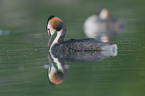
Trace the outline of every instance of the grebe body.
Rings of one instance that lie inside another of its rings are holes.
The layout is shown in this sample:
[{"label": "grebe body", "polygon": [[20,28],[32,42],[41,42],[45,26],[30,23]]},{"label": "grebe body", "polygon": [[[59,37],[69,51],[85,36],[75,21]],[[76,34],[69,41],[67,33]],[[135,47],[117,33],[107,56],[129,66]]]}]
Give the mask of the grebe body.
[{"label": "grebe body", "polygon": [[65,52],[63,51],[73,52],[80,51],[78,52],[89,51],[98,51],[103,50],[101,51],[106,50],[110,48],[112,48],[112,50],[115,49],[115,50],[117,49],[117,45],[112,43],[108,43],[102,42],[98,40],[91,38],[84,38],[80,39],[73,39],[59,43],[60,44],[56,44],[51,48],[56,52],[63,52],[61,51]]}]

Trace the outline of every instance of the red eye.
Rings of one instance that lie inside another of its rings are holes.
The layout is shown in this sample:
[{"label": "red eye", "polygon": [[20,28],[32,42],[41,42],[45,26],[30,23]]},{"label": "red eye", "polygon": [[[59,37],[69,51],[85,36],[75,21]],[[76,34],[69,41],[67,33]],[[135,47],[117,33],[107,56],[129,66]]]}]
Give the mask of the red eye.
[{"label": "red eye", "polygon": [[47,30],[49,34],[50,29],[48,28]]},{"label": "red eye", "polygon": [[47,27],[48,35],[51,36],[50,29],[48,28]]}]

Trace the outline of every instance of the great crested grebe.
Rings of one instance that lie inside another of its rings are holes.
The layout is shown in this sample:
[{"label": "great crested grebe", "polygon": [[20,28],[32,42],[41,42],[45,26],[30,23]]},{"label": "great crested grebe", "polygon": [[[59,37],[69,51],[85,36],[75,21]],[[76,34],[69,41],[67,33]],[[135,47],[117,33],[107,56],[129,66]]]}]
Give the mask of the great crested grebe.
[{"label": "great crested grebe", "polygon": [[104,8],[101,9],[97,12],[98,13],[87,18],[84,24],[84,31],[87,37],[91,38],[95,38],[100,40],[104,42],[110,42],[110,38],[114,36],[116,36],[122,33],[124,29],[124,24],[123,20],[112,17],[111,17],[109,12],[108,9]]},{"label": "great crested grebe", "polygon": [[96,51],[105,50],[115,50],[117,49],[117,45],[112,43],[107,43],[90,38],[77,39],[73,39],[66,41],[64,41],[65,36],[66,32],[66,26],[64,22],[59,18],[52,15],[48,18],[47,24],[48,38],[49,36],[48,46],[50,47],[49,50],[57,52],[67,51],[65,52],[76,51],[87,51],[92,50]]}]

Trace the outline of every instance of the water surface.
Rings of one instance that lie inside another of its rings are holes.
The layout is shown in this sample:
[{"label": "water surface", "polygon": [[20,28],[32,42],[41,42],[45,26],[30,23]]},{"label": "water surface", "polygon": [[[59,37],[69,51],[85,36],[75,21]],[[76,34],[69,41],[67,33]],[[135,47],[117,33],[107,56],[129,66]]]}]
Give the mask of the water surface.
[{"label": "water surface", "polygon": [[[0,0],[0,66],[0,96],[41,96],[39,95],[47,96],[75,96],[73,95],[82,96],[91,96],[95,95],[102,96],[145,96],[145,56],[145,26],[145,13],[143,13],[145,8],[145,2],[142,0],[136,0],[132,1],[128,0],[120,0],[112,1],[101,0],[97,1],[93,0],[63,0],[59,1],[55,0],[45,0],[41,1],[27,0],[24,1],[20,0]],[[66,80],[61,84],[57,86],[51,86],[48,81],[47,71],[44,67],[44,65],[49,65],[48,60],[48,48],[47,43],[48,41],[46,29],[46,22],[49,15],[53,14],[63,19],[67,26],[68,32],[65,40],[72,38],[84,38],[86,37],[83,31],[83,25],[87,17],[95,13],[97,9],[104,6],[108,8],[113,16],[115,16],[124,20],[126,25],[126,29],[122,35],[111,40],[113,43],[117,44],[118,48],[118,52],[117,56],[110,58],[106,58],[100,61],[90,62],[75,62],[65,61],[69,67]]]}]

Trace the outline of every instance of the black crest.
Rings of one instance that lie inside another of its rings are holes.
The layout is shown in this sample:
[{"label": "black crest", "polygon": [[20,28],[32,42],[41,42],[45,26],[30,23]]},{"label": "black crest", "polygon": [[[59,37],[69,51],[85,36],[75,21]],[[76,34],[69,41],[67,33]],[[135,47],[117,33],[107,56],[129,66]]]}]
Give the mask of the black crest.
[{"label": "black crest", "polygon": [[49,20],[55,17],[54,15],[50,15],[48,18],[46,25],[46,31],[47,29],[47,25]]},{"label": "black crest", "polygon": [[48,21],[56,16],[53,15],[50,15],[47,21]]}]

